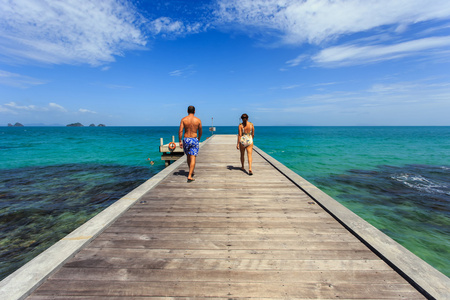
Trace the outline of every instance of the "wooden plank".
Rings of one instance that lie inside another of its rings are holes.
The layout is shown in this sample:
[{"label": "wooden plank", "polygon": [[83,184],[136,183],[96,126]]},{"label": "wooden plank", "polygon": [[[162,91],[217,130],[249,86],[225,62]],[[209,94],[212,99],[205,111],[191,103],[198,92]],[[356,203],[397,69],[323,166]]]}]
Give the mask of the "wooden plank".
[{"label": "wooden plank", "polygon": [[[247,242],[258,241],[275,242],[286,241],[295,242],[300,240],[303,242],[307,241],[340,242],[359,242],[356,238],[344,233],[331,235],[327,234],[262,234],[258,235],[250,234],[241,235],[219,234],[192,234],[189,238],[201,241],[211,240],[212,241],[243,241]],[[182,241],[187,239],[186,234],[153,234],[129,232],[120,232],[122,233],[114,232],[106,232],[97,238],[97,240],[144,240],[173,241]]]},{"label": "wooden plank", "polygon": [[371,284],[375,278],[378,282],[404,284],[404,282],[398,278],[398,274],[393,271],[377,272],[373,275],[369,275],[367,271],[357,270],[351,273],[344,271],[329,271],[325,278],[322,271],[314,270],[300,270],[302,271],[290,270],[286,271],[280,270],[273,271],[273,270],[258,271],[246,270],[181,270],[151,269],[107,268],[74,268],[64,268],[53,277],[54,280],[72,280],[117,281],[164,282],[171,281],[178,282],[189,277],[189,281],[210,281],[222,282],[224,278],[228,278],[228,282],[290,282],[294,283],[319,282],[334,284],[341,283],[357,282],[360,284]]},{"label": "wooden plank", "polygon": [[154,269],[177,270],[257,270],[294,270],[343,271],[351,269],[363,271],[391,271],[390,267],[382,261],[378,259],[372,260],[357,260],[353,259],[347,260],[324,259],[316,260],[302,260],[298,259],[292,260],[283,260],[271,259],[267,260],[259,259],[238,259],[226,258],[218,259],[182,257],[184,258],[149,258],[135,257],[131,258],[113,257],[94,257],[94,258],[83,260],[75,260],[71,261],[66,264],[66,268],[88,268],[95,266],[99,268],[112,269],[116,268],[137,269]]},{"label": "wooden plank", "polygon": [[76,255],[72,260],[73,262],[91,260],[99,256],[121,258],[132,258],[136,257],[145,258],[154,258],[156,257],[164,259],[169,258],[208,258],[221,259],[225,258],[230,259],[257,259],[266,260],[273,259],[296,260],[317,260],[321,259],[326,260],[336,259],[353,260],[373,260],[378,258],[375,254],[367,249],[357,250],[339,250],[335,249],[329,250],[298,250],[286,249],[276,250],[272,249],[266,250],[261,249],[257,250],[240,250],[218,249],[213,250],[209,249],[205,250],[197,249],[192,250],[188,249],[134,249],[130,248],[125,251],[119,248],[88,248]]},{"label": "wooden plank", "polygon": [[[139,296],[156,297],[223,297],[234,298],[238,297],[253,298],[261,297],[275,299],[297,298],[308,299],[324,299],[341,298],[364,299],[420,299],[420,295],[410,290],[410,284],[369,284],[345,283],[339,284],[321,283],[298,283],[282,282],[278,283],[258,282],[232,283],[234,282],[197,281],[163,282],[158,282],[140,282],[104,281],[78,281],[66,280],[62,282],[58,280],[48,280],[45,286],[40,289],[40,295],[46,295],[91,296],[96,297],[100,296],[133,297]],[[64,292],[60,287],[60,283],[64,283]]]},{"label": "wooden plank", "polygon": [[327,250],[331,249],[342,250],[359,250],[366,249],[366,246],[359,242],[308,242],[298,241],[294,242],[286,241],[277,243],[252,241],[248,242],[236,241],[231,242],[223,241],[201,241],[189,239],[190,240],[163,241],[153,240],[149,241],[127,240],[103,240],[97,239],[90,244],[90,247],[102,248],[143,249],[194,249],[198,250],[211,249],[216,249],[243,250],[249,249],[253,250],[276,249],[310,250]]},{"label": "wooden plank", "polygon": [[[298,235],[307,234],[330,235],[332,236],[337,234],[348,233],[343,227],[336,226],[336,228],[328,227],[317,228],[313,222],[310,226],[301,228],[257,228],[253,227],[245,228],[227,227],[227,235],[231,236],[234,235],[253,235],[257,237],[267,234],[300,234]],[[115,232],[129,232],[149,234],[151,233],[170,234],[223,234],[223,228],[187,227],[158,227],[136,226],[119,226],[115,225],[108,228],[104,233]]]}]

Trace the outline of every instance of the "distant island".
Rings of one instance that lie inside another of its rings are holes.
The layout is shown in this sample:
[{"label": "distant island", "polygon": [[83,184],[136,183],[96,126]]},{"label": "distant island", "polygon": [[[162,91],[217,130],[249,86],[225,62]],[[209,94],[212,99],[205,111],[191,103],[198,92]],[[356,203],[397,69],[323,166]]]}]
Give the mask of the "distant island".
[{"label": "distant island", "polygon": [[[84,127],[84,125],[78,122],[76,123],[72,123],[65,126],[69,127]],[[105,127],[107,126],[103,124],[100,124],[96,127]],[[97,126],[94,124],[90,124],[89,127],[95,127]]]},{"label": "distant island", "polygon": [[76,123],[72,123],[65,126],[69,127],[84,127],[84,125],[78,122]]},{"label": "distant island", "polygon": [[7,126],[10,127],[24,127],[24,125],[18,122],[17,122],[13,125],[10,123],[9,122]]}]

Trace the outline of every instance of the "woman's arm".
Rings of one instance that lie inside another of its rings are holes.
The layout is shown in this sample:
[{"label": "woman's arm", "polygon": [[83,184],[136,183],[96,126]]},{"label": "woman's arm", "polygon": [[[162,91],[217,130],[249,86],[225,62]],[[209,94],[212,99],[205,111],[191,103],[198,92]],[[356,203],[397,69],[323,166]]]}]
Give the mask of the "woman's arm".
[{"label": "woman's arm", "polygon": [[254,139],[255,129],[254,125],[253,124],[252,122],[252,139]]},{"label": "woman's arm", "polygon": [[241,123],[238,127],[238,132],[237,145],[237,149],[239,149],[240,140],[242,135],[241,127]]}]

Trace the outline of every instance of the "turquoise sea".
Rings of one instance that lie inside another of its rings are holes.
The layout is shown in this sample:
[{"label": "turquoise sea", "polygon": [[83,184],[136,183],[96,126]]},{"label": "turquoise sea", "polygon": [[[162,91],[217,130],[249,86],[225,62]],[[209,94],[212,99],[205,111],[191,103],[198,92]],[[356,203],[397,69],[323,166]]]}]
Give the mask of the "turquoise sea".
[{"label": "turquoise sea", "polygon": [[[260,127],[255,124],[255,144],[263,150],[314,184],[446,275],[450,277],[450,127]],[[161,137],[167,142],[177,135],[178,127],[0,127],[0,279],[4,278],[90,218],[164,168],[164,163],[160,160],[159,145]],[[236,127],[217,127],[217,134],[238,133]],[[202,140],[209,136],[207,132]]]}]

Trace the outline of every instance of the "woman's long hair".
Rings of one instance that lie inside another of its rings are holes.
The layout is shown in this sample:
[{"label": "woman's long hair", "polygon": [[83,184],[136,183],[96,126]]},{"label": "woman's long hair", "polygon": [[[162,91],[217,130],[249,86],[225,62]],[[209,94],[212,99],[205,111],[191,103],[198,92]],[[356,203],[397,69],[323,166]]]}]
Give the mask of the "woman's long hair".
[{"label": "woman's long hair", "polygon": [[249,118],[247,114],[245,113],[241,115],[241,119],[244,127],[246,126],[248,119]]}]

